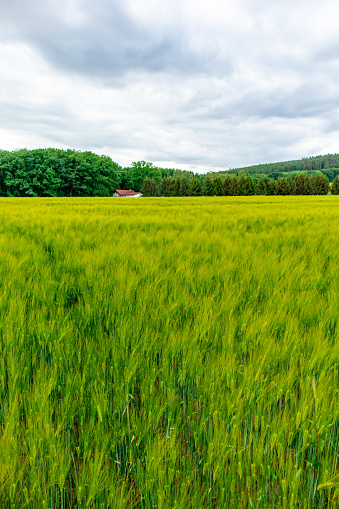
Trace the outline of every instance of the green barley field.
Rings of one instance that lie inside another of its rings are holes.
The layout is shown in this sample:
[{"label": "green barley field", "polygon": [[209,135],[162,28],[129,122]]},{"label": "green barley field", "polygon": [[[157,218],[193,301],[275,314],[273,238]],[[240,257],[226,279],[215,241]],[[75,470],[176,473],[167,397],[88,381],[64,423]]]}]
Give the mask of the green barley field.
[{"label": "green barley field", "polygon": [[0,199],[0,508],[143,508],[147,509],[228,508],[335,508],[339,503],[339,197],[284,197],[162,198],[131,200],[104,198]]}]

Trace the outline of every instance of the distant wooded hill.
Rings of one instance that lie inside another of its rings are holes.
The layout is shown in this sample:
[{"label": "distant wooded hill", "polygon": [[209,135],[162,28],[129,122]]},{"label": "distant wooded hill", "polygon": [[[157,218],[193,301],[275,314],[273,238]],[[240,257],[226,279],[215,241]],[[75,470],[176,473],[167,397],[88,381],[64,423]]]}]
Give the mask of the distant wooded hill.
[{"label": "distant wooded hill", "polygon": [[339,169],[339,154],[329,154],[327,155],[322,155],[311,157],[307,157],[297,160],[248,166],[249,167],[236,168],[220,173],[235,174],[243,173],[251,175],[257,175],[279,173],[300,172],[307,171],[305,172],[320,170],[332,181],[336,173],[332,176],[331,171],[327,172],[322,170],[330,170],[334,168]]}]

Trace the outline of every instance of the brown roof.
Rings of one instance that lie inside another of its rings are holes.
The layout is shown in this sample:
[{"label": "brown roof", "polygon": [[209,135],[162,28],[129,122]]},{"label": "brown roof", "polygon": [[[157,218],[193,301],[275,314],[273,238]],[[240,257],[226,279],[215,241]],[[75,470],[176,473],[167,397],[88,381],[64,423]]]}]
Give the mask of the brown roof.
[{"label": "brown roof", "polygon": [[122,196],[132,196],[137,194],[141,194],[138,192],[136,192],[132,190],[116,190],[117,193]]}]

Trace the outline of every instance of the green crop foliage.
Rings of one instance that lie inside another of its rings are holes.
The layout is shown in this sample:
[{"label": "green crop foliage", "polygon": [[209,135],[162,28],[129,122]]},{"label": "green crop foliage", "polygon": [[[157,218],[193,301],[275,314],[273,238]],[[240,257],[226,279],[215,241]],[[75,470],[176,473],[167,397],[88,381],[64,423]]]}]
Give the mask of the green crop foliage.
[{"label": "green crop foliage", "polygon": [[334,508],[339,504],[339,338],[338,334],[339,286],[339,196],[238,197],[113,199],[109,198],[9,198],[0,200],[0,508],[140,508],[144,509],[231,508]]}]

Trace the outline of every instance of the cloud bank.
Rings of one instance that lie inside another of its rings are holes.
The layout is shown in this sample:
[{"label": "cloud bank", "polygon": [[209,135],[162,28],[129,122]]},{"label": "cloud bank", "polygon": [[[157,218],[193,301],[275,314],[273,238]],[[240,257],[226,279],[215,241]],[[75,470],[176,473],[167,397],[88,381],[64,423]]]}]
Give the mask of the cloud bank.
[{"label": "cloud bank", "polygon": [[334,1],[296,1],[241,0],[235,4],[231,1],[173,0],[99,0],[95,3],[83,0],[14,0],[7,2],[0,0],[1,13],[0,24],[0,148],[67,147],[107,154],[124,166],[138,159],[150,160],[163,165],[195,169],[199,171],[281,160],[338,151],[339,111],[339,35],[336,24],[338,9]]}]

